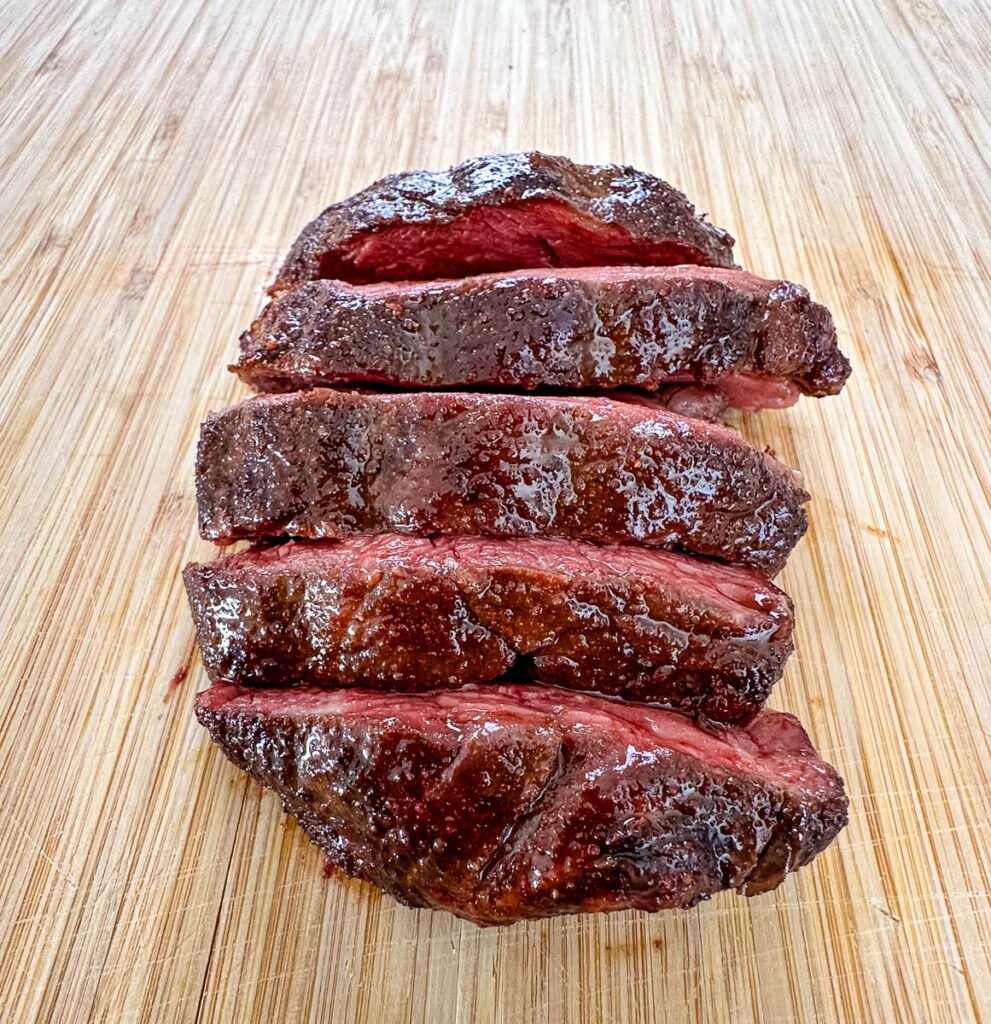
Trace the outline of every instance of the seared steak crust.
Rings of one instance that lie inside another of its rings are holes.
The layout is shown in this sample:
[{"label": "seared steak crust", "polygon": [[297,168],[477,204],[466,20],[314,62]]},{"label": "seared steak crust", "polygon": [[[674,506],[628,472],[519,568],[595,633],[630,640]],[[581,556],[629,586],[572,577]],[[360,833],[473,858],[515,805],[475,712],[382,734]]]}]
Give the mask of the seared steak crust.
[{"label": "seared steak crust", "polygon": [[[558,271],[521,271],[463,279],[389,285],[352,286],[338,281],[314,281],[277,296],[241,338],[241,358],[231,369],[260,391],[287,391],[326,385],[370,384],[403,389],[495,387],[531,390],[542,386],[569,389],[637,387],[653,391],[670,384],[690,382],[719,388],[731,404],[744,408],[780,407],[803,393],[818,396],[838,393],[849,374],[849,364],[838,348],[831,315],[798,284],[760,279],[743,271],[683,266],[666,268],[600,267]],[[733,387],[742,374],[750,387]]]},{"label": "seared steak crust", "polygon": [[309,392],[259,396],[209,417],[202,426],[197,457],[197,492],[201,535],[218,541],[283,536],[337,538],[357,533],[478,534],[502,537],[541,535],[679,549],[753,566],[774,576],[806,529],[805,492],[794,472],[728,429],[680,417],[643,404],[602,399],[449,393],[367,394],[317,389]]},{"label": "seared steak crust", "polygon": [[401,695],[373,691],[243,690],[224,684],[198,695],[197,716],[231,761],[280,795],[284,806],[339,870],[375,884],[408,905],[444,909],[484,925],[563,913],[688,907],[726,888],[752,895],[772,888],[827,846],[847,821],[842,779],[816,755],[800,725],[791,716],[764,711],[744,728],[709,734],[676,713],[553,689],[512,686]]},{"label": "seared steak crust", "polygon": [[523,268],[618,264],[667,265],[686,263],[732,267],[733,237],[705,221],[682,193],[664,181],[626,166],[577,164],[563,157],[528,152],[477,157],[443,172],[411,171],[386,176],[362,191],[325,209],[297,238],[270,291],[274,293],[323,277],[359,283],[384,280],[420,280]]},{"label": "seared steak crust", "polygon": [[761,708],[792,649],[792,606],[786,595],[754,570],[705,562],[673,553],[629,547],[607,548],[558,539],[530,538],[502,541],[473,537],[425,539],[399,534],[331,542],[297,542],[251,550],[185,568],[184,578],[203,660],[211,679],[253,686],[363,686],[409,692],[493,681],[511,672],[538,682],[667,705],[723,724],[747,718]]}]

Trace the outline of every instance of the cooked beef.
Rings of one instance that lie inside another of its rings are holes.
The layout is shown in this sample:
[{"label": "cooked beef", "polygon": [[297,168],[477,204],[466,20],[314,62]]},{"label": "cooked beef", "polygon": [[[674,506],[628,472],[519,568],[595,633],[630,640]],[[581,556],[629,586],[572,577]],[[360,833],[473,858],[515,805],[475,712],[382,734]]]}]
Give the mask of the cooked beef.
[{"label": "cooked beef", "polygon": [[[677,415],[719,423],[728,423],[730,419],[729,405],[723,393],[713,388],[698,385],[685,384],[661,387],[655,394],[659,406]],[[621,394],[615,391],[612,397],[617,397]]]},{"label": "cooked beef", "polygon": [[329,207],[305,228],[294,244],[271,290],[278,292],[321,277],[360,283],[389,280],[429,279],[532,267],[558,267],[612,264],[667,265],[686,263],[732,267],[732,235],[706,222],[682,193],[660,179],[626,166],[576,164],[566,158],[531,152],[474,158],[443,172],[411,171],[387,176],[355,195]]},{"label": "cooked beef", "polygon": [[564,913],[687,907],[730,887],[748,895],[768,891],[826,847],[846,823],[847,802],[840,777],[818,757],[796,718],[765,710],[744,727],[707,733],[678,713],[551,688],[504,686],[398,695],[369,690],[246,690],[224,683],[197,695],[197,716],[231,761],[277,793],[308,836],[343,873],[372,882],[408,905],[444,909],[484,925]]},{"label": "cooked beef", "polygon": [[371,384],[403,389],[494,387],[517,389],[658,387],[688,381],[716,387],[733,403],[747,409],[792,404],[800,394],[837,394],[849,374],[849,364],[838,348],[831,314],[796,283],[760,279],[743,271],[681,266],[672,268],[596,267],[550,272],[529,270],[457,280],[354,286],[335,281],[315,281],[276,297],[241,338],[241,359],[232,367],[246,382],[263,391],[286,391],[324,385]]},{"label": "cooked beef", "polygon": [[256,686],[362,686],[409,691],[492,681],[512,671],[538,682],[669,705],[714,721],[733,722],[760,709],[791,651],[792,606],[787,596],[756,571],[633,546],[609,548],[560,539],[528,538],[504,541],[471,537],[426,539],[399,534],[258,548],[186,568],[184,578],[204,662],[211,679]]},{"label": "cooked beef", "polygon": [[639,404],[600,399],[450,393],[368,394],[317,389],[293,394],[259,396],[209,417],[202,426],[197,457],[197,493],[202,536],[221,541],[282,535],[336,538],[357,533],[477,534],[506,537],[542,534],[609,543],[638,542],[655,547],[679,548],[753,566],[774,575],[806,528],[805,493],[795,472],[725,428],[685,418]]}]

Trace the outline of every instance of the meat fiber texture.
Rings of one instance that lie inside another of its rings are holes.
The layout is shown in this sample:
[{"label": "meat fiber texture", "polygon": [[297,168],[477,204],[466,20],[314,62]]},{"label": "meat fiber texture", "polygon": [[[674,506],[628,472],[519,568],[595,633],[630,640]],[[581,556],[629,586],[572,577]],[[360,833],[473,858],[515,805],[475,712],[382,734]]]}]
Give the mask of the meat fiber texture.
[{"label": "meat fiber texture", "polygon": [[602,399],[448,393],[366,394],[317,389],[309,392],[259,396],[209,417],[202,425],[197,456],[197,493],[201,535],[222,542],[280,536],[338,538],[359,533],[399,533],[512,537],[542,535],[680,549],[754,567],[774,576],[807,526],[804,504],[808,497],[796,473],[726,428],[676,416],[641,404]]},{"label": "meat fiber texture", "polygon": [[439,908],[487,926],[564,913],[689,907],[725,888],[749,895],[772,889],[825,848],[847,822],[847,803],[840,777],[819,758],[795,718],[765,710],[743,728],[706,733],[677,713],[550,688],[507,686],[401,695],[369,690],[241,690],[225,683],[198,695],[197,716],[231,761],[280,795],[283,805],[334,866],[349,875],[371,882],[410,906]]},{"label": "meat fiber texture", "polygon": [[203,660],[211,679],[255,686],[361,686],[409,691],[487,683],[512,672],[538,682],[668,705],[722,724],[747,718],[760,709],[792,649],[792,606],[787,596],[754,570],[717,564],[667,552],[630,547],[608,548],[559,539],[533,538],[503,541],[473,537],[425,539],[398,534],[331,542],[297,542],[251,550],[186,568],[184,578]]},{"label": "meat fiber texture", "polygon": [[475,158],[442,172],[412,171],[389,175],[357,194],[327,208],[299,235],[270,290],[273,294],[315,279],[330,278],[357,283],[388,280],[421,280],[527,268],[620,264],[663,265],[686,263],[733,267],[731,234],[706,222],[683,194],[664,181],[630,167],[577,164],[563,157],[528,152]]},{"label": "meat fiber texture", "polygon": [[318,280],[277,296],[241,340],[241,359],[231,369],[260,391],[287,391],[326,385],[378,385],[396,389],[467,388],[656,389],[687,382],[716,388],[733,407],[748,409],[790,406],[801,393],[818,396],[838,393],[850,373],[849,363],[838,348],[832,317],[801,286],[785,281],[768,281],[739,270],[683,266],[666,268],[600,267],[553,271],[531,270],[453,280],[355,286],[336,281]]}]

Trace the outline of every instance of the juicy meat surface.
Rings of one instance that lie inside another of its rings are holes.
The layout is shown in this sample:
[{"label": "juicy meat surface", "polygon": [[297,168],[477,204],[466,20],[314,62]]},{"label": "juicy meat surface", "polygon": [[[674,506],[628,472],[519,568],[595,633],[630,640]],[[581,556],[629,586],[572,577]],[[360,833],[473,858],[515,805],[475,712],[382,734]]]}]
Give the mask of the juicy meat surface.
[{"label": "juicy meat surface", "polygon": [[311,541],[254,549],[185,568],[184,579],[203,660],[211,679],[255,686],[362,686],[408,691],[490,682],[514,670],[535,682],[665,704],[719,723],[747,718],[760,709],[792,649],[792,605],[786,595],[755,570],[706,562],[673,553],[633,547],[608,548],[559,539],[533,538],[500,541],[474,537],[428,539],[399,535],[350,538],[344,542]]},{"label": "juicy meat surface", "polygon": [[358,283],[388,280],[420,280],[526,268],[621,264],[662,265],[689,263],[733,267],[731,234],[706,222],[682,193],[662,180],[627,166],[576,164],[564,157],[528,152],[477,157],[445,171],[410,171],[387,176],[362,191],[325,209],[297,238],[270,291],[274,293],[323,277]]},{"label": "juicy meat surface", "polygon": [[677,548],[777,573],[807,526],[804,504],[808,497],[795,472],[725,428],[677,416],[646,403],[604,399],[450,393],[372,394],[318,389],[286,395],[260,395],[209,417],[202,425],[197,455],[197,494],[201,535],[219,541],[280,536],[339,538],[356,533],[477,534],[510,538],[540,534],[609,543],[641,543],[654,547]]},{"label": "juicy meat surface", "polygon": [[504,686],[399,695],[370,690],[243,690],[225,683],[197,695],[197,716],[230,760],[276,792],[307,835],[343,873],[374,883],[407,905],[444,909],[483,925],[563,913],[689,907],[725,888],[751,895],[770,890],[826,847],[846,823],[847,803],[840,776],[819,758],[795,718],[764,711],[744,727],[707,733],[678,713],[551,688]]},{"label": "juicy meat surface", "polygon": [[531,390],[538,387],[610,389],[636,387],[649,390],[686,381],[715,387],[740,408],[781,407],[799,396],[837,394],[850,372],[849,363],[839,350],[831,315],[800,286],[786,281],[765,280],[739,270],[680,266],[667,268],[593,267],[559,271],[531,270],[453,280],[355,286],[336,281],[315,281],[275,297],[241,339],[241,359],[232,367],[245,382],[262,391],[288,391],[324,385],[370,384],[402,389],[496,387]]}]

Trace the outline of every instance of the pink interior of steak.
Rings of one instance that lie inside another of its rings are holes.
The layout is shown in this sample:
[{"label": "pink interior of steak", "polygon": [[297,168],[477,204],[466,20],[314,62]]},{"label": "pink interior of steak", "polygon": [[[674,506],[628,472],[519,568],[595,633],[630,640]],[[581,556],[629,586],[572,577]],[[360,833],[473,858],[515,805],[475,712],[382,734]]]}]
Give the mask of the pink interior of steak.
[{"label": "pink interior of steak", "polygon": [[602,547],[571,540],[551,538],[528,538],[501,540],[474,536],[425,538],[407,535],[387,534],[374,536],[357,536],[341,541],[291,542],[274,547],[252,549],[227,557],[227,564],[249,566],[260,572],[298,571],[436,565],[455,561],[481,571],[509,568],[531,569],[580,578],[613,575],[617,576],[642,575],[663,585],[693,592],[704,598],[707,604],[720,606],[730,618],[740,611],[764,610],[780,605],[780,594],[760,572],[746,567],[717,564],[666,551],[629,546]]},{"label": "pink interior of steak", "polygon": [[751,775],[814,792],[829,785],[829,770],[817,756],[799,722],[791,715],[764,710],[745,726],[717,731],[703,730],[686,716],[653,706],[635,704],[548,687],[509,685],[434,691],[413,695],[359,689],[341,690],[251,690],[220,683],[196,696],[200,708],[253,715],[310,718],[326,715],[354,720],[392,721],[422,732],[522,726],[537,729],[553,724],[556,728],[592,730],[616,747],[641,760],[650,757],[652,751],[669,749],[695,758],[712,767]]},{"label": "pink interior of steak", "polygon": [[529,200],[510,205],[475,206],[450,222],[437,224],[400,224],[355,237],[343,248],[323,255],[318,276],[357,283],[411,279],[422,280],[525,268],[583,266],[602,264],[650,264],[661,266],[691,262],[701,254],[673,241],[659,243],[635,239],[626,231],[553,200]]},{"label": "pink interior of steak", "polygon": [[677,380],[673,380],[656,391],[656,401],[658,405],[681,416],[715,422],[726,422],[729,410],[729,404],[724,395],[717,388],[686,383]]},{"label": "pink interior of steak", "polygon": [[573,267],[556,267],[524,268],[499,272],[480,273],[470,277],[411,280],[378,281],[364,284],[340,282],[340,291],[373,297],[414,297],[468,287],[477,288],[498,287],[500,283],[520,280],[545,278],[593,282],[597,284],[619,284],[627,280],[679,279],[723,282],[748,294],[757,295],[766,294],[773,283],[743,270],[700,266],[692,264],[669,265],[589,265]]},{"label": "pink interior of steak", "polygon": [[732,407],[743,410],[781,409],[790,407],[797,402],[801,392],[798,386],[790,380],[749,373],[724,374],[716,381],[718,389]]}]

